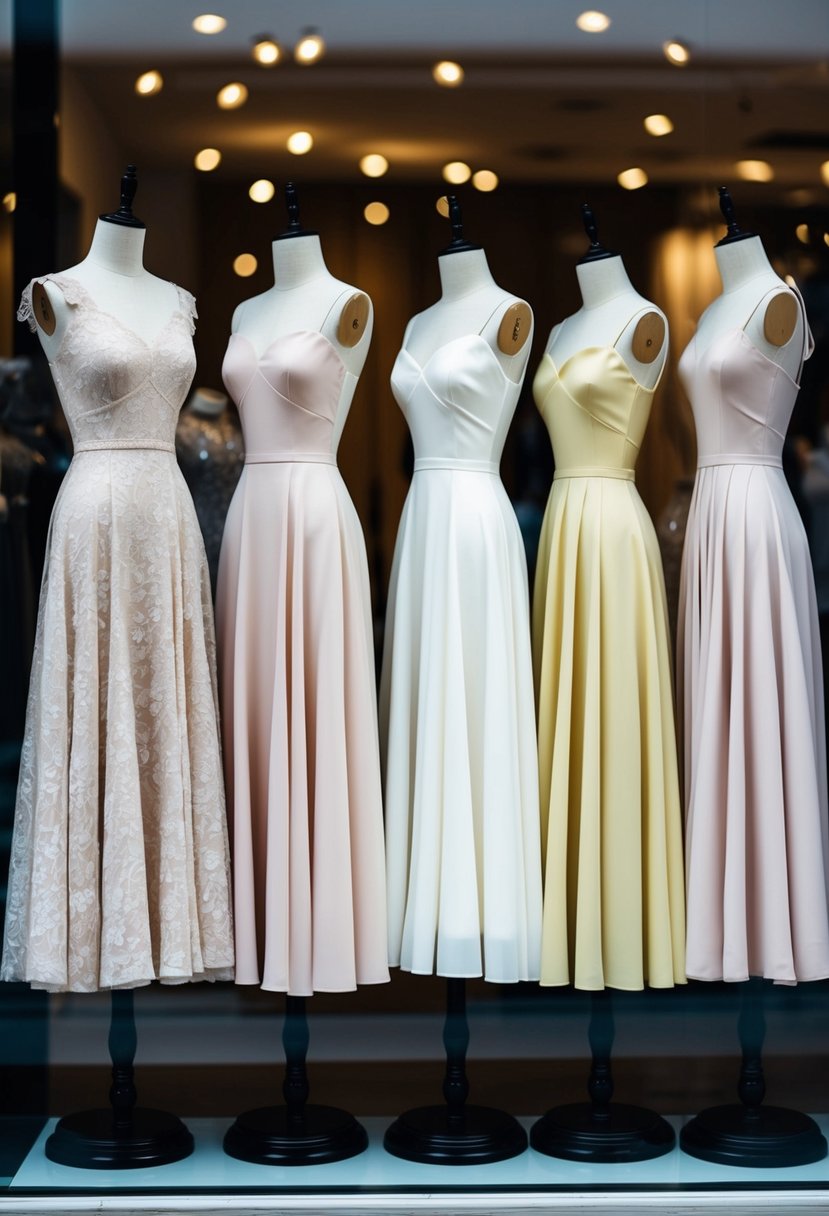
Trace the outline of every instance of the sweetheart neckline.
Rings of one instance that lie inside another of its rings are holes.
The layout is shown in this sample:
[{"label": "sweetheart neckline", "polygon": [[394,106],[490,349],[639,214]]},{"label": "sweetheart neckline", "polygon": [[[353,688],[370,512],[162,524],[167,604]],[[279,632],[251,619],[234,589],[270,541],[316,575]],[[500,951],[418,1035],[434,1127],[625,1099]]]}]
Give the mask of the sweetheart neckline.
[{"label": "sweetheart neckline", "polygon": [[572,361],[582,355],[601,352],[614,354],[622,365],[632,383],[644,392],[654,394],[659,386],[664,369],[667,363],[667,356],[664,362],[655,385],[651,387],[643,384],[635,377],[624,359],[615,346],[605,345],[593,345],[574,352],[559,365],[555,361],[549,351],[545,351],[542,360],[547,359],[555,371],[558,380],[562,380],[564,371]]},{"label": "sweetheart neckline", "polygon": [[[712,341],[705,349],[704,353],[711,350],[716,344],[725,338],[737,335],[751,351],[757,354],[766,363],[783,374],[792,386],[799,392],[801,388],[800,382],[792,377],[785,369],[762,351],[749,337],[742,326],[732,326],[725,330]],[[695,331],[679,358],[677,366],[679,368],[688,351],[694,346],[698,335]],[[699,360],[695,353],[693,357],[695,367],[699,365]],[[801,363],[801,375],[803,365]]]},{"label": "sweetheart neckline", "polygon": [[450,340],[437,347],[422,365],[405,346],[400,348],[397,358],[404,353],[418,370],[421,376],[425,376],[426,371],[436,356],[451,346],[460,342],[477,340],[482,343],[504,380],[517,387],[520,383],[513,380],[506,373],[497,358],[491,346],[481,334],[466,334]]},{"label": "sweetheart neckline", "polygon": [[331,350],[345,373],[350,374],[339,351],[332,341],[321,331],[308,329],[298,329],[277,336],[269,342],[260,354],[253,342],[248,336],[239,331],[231,332],[228,343],[234,338],[242,338],[250,348],[257,363],[261,363],[274,345],[290,338],[305,335],[320,338]]},{"label": "sweetheart neckline", "polygon": [[[122,329],[139,342],[150,352],[154,351],[163,335],[168,331],[172,322],[178,317],[185,318],[185,311],[181,305],[181,300],[178,293],[185,290],[174,283],[167,281],[176,291],[179,302],[178,307],[173,310],[165,323],[151,341],[145,339],[115,314],[99,306],[81,281],[74,276],[65,272],[55,272],[35,281],[41,282],[47,279],[56,281],[60,287],[59,279],[64,279],[76,285],[80,290],[83,302],[95,312],[113,321]],[[62,352],[68,332],[68,325],[57,350],[50,361],[55,363]],[[73,302],[67,300],[71,307]]]}]

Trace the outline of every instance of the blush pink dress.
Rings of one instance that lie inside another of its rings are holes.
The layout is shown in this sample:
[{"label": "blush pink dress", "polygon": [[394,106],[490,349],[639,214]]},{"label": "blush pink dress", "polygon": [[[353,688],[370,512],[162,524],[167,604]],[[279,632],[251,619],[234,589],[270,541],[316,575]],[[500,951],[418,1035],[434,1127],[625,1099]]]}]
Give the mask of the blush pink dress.
[{"label": "blush pink dress", "polygon": [[829,977],[829,862],[823,690],[815,589],[806,535],[781,466],[782,445],[799,387],[778,365],[766,357],[740,328],[730,328],[699,353],[694,339],[681,358],[680,371],[692,404],[697,432],[698,468],[684,546],[678,639],[678,697],[684,722],[687,900],[687,975],[696,979],[741,981],[755,975],[785,983]]},{"label": "blush pink dress", "polygon": [[387,981],[384,855],[374,658],[367,559],[360,522],[336,464],[336,447],[345,421],[341,404],[348,372],[336,348],[322,333],[302,330],[277,337],[259,354],[244,334],[232,335],[223,364],[223,380],[238,407],[244,433],[245,467],[230,506],[222,544],[217,589],[217,628],[226,782],[231,813],[237,965],[236,982],[301,996]]}]

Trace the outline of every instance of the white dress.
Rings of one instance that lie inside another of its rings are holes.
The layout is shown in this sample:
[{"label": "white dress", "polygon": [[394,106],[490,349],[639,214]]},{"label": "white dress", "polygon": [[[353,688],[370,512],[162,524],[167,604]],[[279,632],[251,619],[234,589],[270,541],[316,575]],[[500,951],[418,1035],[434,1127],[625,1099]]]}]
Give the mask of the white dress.
[{"label": "white dress", "polygon": [[422,368],[404,348],[399,354],[392,375],[392,388],[411,430],[416,453],[415,472],[400,523],[391,577],[381,689],[381,746],[384,758],[390,962],[412,972],[512,982],[539,978],[541,925],[541,881],[538,783],[526,561],[516,516],[499,477],[498,462],[521,387],[507,377],[488,342],[474,333],[444,344]]}]

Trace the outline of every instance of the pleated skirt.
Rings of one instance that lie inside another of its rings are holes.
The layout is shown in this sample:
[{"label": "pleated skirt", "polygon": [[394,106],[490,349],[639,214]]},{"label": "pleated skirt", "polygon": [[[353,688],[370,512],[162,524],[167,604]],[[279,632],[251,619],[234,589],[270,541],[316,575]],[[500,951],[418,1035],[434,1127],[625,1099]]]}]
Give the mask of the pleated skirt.
[{"label": "pleated skirt", "polygon": [[314,463],[246,464],[229,510],[222,544],[217,589],[217,626],[225,769],[232,830],[237,982],[302,996],[318,991],[348,991],[360,984],[388,981],[383,831],[374,656],[367,560],[361,524],[336,466]]},{"label": "pleated skirt", "polygon": [[666,601],[659,550],[652,523],[632,481],[599,477],[573,477],[554,481],[542,528],[533,603],[533,642],[538,713],[540,786],[545,859],[545,883],[541,984],[573,984],[580,989],[667,987],[684,981],[684,895],[681,816]]},{"label": "pleated skirt", "polygon": [[40,601],[15,816],[1,977],[56,991],[90,991],[162,982],[232,978],[234,961],[229,858],[219,734],[212,606],[204,547],[190,495],[171,452],[124,450],[77,453],[62,485],[52,516]]},{"label": "pleated skirt", "polygon": [[424,469],[415,473],[400,522],[391,577],[381,689],[381,734],[385,775],[386,847],[389,912],[389,962],[411,972],[458,977],[480,976],[501,983],[538,979],[541,902],[539,813],[526,562],[516,517],[499,477],[489,472],[455,469]]},{"label": "pleated skirt", "polygon": [[688,915],[687,964],[688,975],[698,979],[740,981],[756,975],[784,983],[829,977],[829,862],[824,714],[820,645],[813,575],[804,529],[781,468],[745,464],[707,467],[698,470],[687,529],[683,559],[678,641],[679,702],[683,719]]}]

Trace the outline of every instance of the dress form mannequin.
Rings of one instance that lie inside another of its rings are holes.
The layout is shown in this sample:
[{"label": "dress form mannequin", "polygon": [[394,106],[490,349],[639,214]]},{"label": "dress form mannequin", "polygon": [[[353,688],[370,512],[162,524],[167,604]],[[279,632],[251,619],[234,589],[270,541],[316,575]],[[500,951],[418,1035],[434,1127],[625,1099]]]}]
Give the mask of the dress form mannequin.
[{"label": "dress form mannequin", "polygon": [[[418,815],[417,797],[400,793],[409,780],[402,773],[412,771],[400,758],[413,741],[420,763],[417,780],[430,788],[431,748],[470,747],[470,737],[457,723],[457,707],[451,703],[437,736],[423,730],[423,718],[443,721],[445,702],[408,700],[402,714],[394,686],[406,687],[408,663],[420,664],[421,684],[440,683],[456,689],[460,683],[449,667],[453,661],[461,663],[462,643],[453,641],[453,654],[442,667],[431,662],[434,652],[427,643],[422,653],[403,628],[398,638],[403,655],[398,662],[396,620],[413,612],[409,590],[417,583],[416,599],[422,598],[430,576],[428,562],[406,557],[407,519],[416,518],[418,500],[425,507],[421,519],[439,507],[426,508],[428,490],[417,490],[419,478],[434,478],[461,479],[452,493],[485,534],[491,520],[486,493],[473,482],[483,471],[465,472],[463,458],[457,466],[452,455],[457,436],[450,433],[445,448],[429,447],[425,433],[417,434],[411,419],[423,416],[415,399],[407,398],[405,387],[394,391],[412,430],[416,452],[415,475],[404,512],[396,549],[381,689],[381,717],[385,723],[387,750],[387,869],[389,876],[389,960],[415,973],[437,972],[447,978],[447,1002],[443,1038],[446,1051],[446,1069],[443,1087],[444,1105],[425,1106],[402,1113],[384,1135],[385,1150],[407,1160],[447,1165],[482,1164],[515,1156],[526,1148],[526,1134],[512,1117],[500,1110],[467,1104],[469,1089],[465,1065],[469,1034],[466,1013],[466,975],[484,974],[493,980],[488,953],[493,947],[488,923],[497,917],[490,910],[493,896],[489,893],[481,921],[463,925],[470,939],[475,938],[474,950],[462,953],[452,942],[452,929],[461,938],[450,913],[445,923],[438,918],[433,933],[426,916],[420,925],[411,909],[417,906],[417,892],[428,889],[427,865],[419,873],[406,837],[432,839],[433,824],[428,822],[428,812],[418,820],[404,804],[413,804]],[[412,319],[407,328],[401,353],[406,378],[400,385],[421,384],[437,363],[436,384],[441,384],[440,358],[463,360],[469,356],[445,354],[452,344],[481,337],[495,356],[502,373],[495,372],[495,382],[503,393],[505,379],[512,384],[506,399],[514,399],[514,387],[521,382],[528,357],[533,323],[529,305],[500,288],[493,279],[483,250],[462,239],[460,208],[455,198],[449,198],[453,241],[439,256],[438,264],[442,295],[438,302]],[[444,834],[454,840],[459,853],[477,850],[481,873],[489,872],[489,851],[483,826],[476,844],[449,828],[453,811],[466,816],[465,793],[437,813],[445,816]],[[527,886],[538,898],[526,897],[527,919],[533,922],[528,937],[536,936],[541,882],[533,889],[533,870],[538,868],[538,856],[527,852]],[[530,962],[516,963],[519,953],[511,935],[514,929],[503,929],[504,955],[514,955],[510,965],[530,968],[525,974],[514,971],[506,979],[529,978],[537,974],[536,950],[529,949]],[[474,785],[486,784],[487,774],[473,746],[468,754]],[[500,445],[495,445],[493,466],[481,478],[503,492],[499,479],[491,479],[500,457]],[[446,576],[464,581],[479,579],[474,566]],[[504,886],[511,886],[511,862],[505,849],[502,855]],[[505,583],[514,576],[506,558],[499,570]],[[478,661],[482,669],[490,665],[490,654],[484,645]],[[474,431],[476,403],[469,399],[467,407]],[[446,529],[453,530],[451,503],[447,502]],[[509,716],[497,727],[498,733],[509,734]],[[520,700],[518,681],[505,695]],[[456,557],[437,556],[441,570]],[[435,840],[429,847],[439,859],[442,845]],[[466,757],[459,755],[454,759],[458,769],[466,768]],[[533,785],[532,805],[537,816],[537,785]],[[521,633],[522,616],[516,612],[515,633]],[[505,812],[514,812],[510,797],[503,799]],[[485,902],[478,889],[474,898],[476,906]],[[493,667],[503,660],[503,653],[497,649]],[[522,823],[516,816],[515,835],[520,836]],[[492,608],[493,619],[503,621],[498,609]],[[532,780],[536,779],[535,755],[532,756]],[[537,820],[533,820],[535,846],[537,851]],[[507,534],[509,520],[497,523]],[[437,398],[437,391],[427,382],[427,391]],[[453,410],[447,407],[442,417],[451,418]],[[459,887],[465,886],[465,876],[456,878]],[[515,754],[511,761],[517,768],[520,761]],[[406,514],[413,501],[415,505],[411,516]],[[470,802],[482,816],[479,803]],[[496,431],[501,422],[489,423]],[[444,853],[443,868],[450,864]],[[485,364],[492,370],[488,353]],[[429,797],[429,810],[436,799]]]}]

